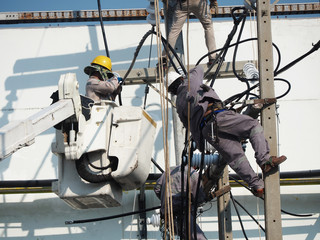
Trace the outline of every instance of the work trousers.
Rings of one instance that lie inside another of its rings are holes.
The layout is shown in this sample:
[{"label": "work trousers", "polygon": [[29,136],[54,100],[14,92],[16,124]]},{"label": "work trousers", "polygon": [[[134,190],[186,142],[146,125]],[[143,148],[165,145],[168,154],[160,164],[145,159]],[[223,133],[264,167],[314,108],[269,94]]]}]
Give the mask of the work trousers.
[{"label": "work trousers", "polygon": [[256,175],[245,155],[242,145],[241,140],[249,139],[250,142],[255,153],[256,162],[261,167],[270,158],[268,142],[265,138],[262,127],[258,121],[246,115],[239,114],[231,110],[227,110],[216,114],[216,118],[218,130],[218,142],[214,141],[214,130],[210,121],[203,127],[202,132],[204,139],[214,146],[228,164],[244,181],[248,183],[249,187],[255,189],[264,188],[264,181]]},{"label": "work trousers", "polygon": [[[204,28],[205,40],[206,45],[209,52],[216,50],[216,43],[215,39],[213,26],[212,21],[212,16],[210,12],[210,7],[206,0],[189,0],[181,3],[178,1],[174,15],[173,19],[173,23],[170,30],[168,38],[168,42],[174,49],[178,37],[189,14],[192,13],[198,18]],[[216,57],[216,53],[209,55],[209,59],[213,59]],[[164,49],[162,55],[165,56],[166,52]],[[188,3],[189,2],[189,12],[188,9]]]}]

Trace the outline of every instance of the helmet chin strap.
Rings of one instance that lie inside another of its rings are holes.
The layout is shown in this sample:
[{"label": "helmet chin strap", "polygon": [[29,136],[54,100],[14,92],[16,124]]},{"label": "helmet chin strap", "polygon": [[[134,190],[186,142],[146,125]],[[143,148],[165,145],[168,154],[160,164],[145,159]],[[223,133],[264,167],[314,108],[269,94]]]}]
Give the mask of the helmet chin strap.
[{"label": "helmet chin strap", "polygon": [[99,72],[103,80],[106,81],[108,78],[109,80],[108,73],[107,71],[102,68],[104,67],[99,66]]}]

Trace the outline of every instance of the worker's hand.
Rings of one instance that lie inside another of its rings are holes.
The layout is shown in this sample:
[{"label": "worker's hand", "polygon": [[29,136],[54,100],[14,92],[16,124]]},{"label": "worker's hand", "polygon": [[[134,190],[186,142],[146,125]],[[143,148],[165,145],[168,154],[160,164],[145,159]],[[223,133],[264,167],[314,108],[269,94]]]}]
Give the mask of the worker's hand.
[{"label": "worker's hand", "polygon": [[119,85],[120,84],[124,83],[123,82],[123,78],[121,77],[117,77]]},{"label": "worker's hand", "polygon": [[217,14],[218,12],[218,1],[216,0],[210,0],[210,10],[211,14]]},{"label": "worker's hand", "polygon": [[123,78],[120,76],[121,75],[116,72],[113,72],[115,78],[116,76],[117,79],[119,84],[121,85],[123,82]]}]

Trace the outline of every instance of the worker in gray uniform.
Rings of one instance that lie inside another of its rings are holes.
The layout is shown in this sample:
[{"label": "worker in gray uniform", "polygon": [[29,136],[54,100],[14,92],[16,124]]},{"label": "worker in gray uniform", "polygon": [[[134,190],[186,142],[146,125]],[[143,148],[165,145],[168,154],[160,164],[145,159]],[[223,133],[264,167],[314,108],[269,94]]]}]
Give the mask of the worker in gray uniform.
[{"label": "worker in gray uniform", "polygon": [[[183,198],[185,200],[182,196],[182,188],[181,183],[182,171],[182,165],[170,168],[171,183],[172,205],[173,213],[173,217],[175,221],[175,227],[177,230],[180,226],[182,220],[184,225],[184,230],[185,230],[185,217],[189,215],[186,211],[187,207],[185,203],[182,205]],[[159,179],[158,179],[154,188],[155,195],[161,200],[161,210],[160,210],[162,221],[165,215],[166,191],[166,172],[164,172]],[[190,185],[191,193],[192,209],[196,211],[195,206],[195,198],[197,195],[197,185],[199,176],[198,172],[191,168],[190,175]],[[201,181],[199,189],[197,201],[197,205],[204,203],[205,199],[205,194],[202,185],[202,181]],[[207,239],[204,234],[200,228],[196,223],[196,232],[198,240],[203,240]],[[186,193],[187,185],[187,175],[188,167],[186,164],[184,167],[184,182],[184,193]],[[194,239],[193,213],[191,213],[191,239]],[[185,231],[182,230],[182,239],[186,239]],[[167,208],[171,207],[167,205]],[[179,233],[175,231],[175,234]],[[166,193],[169,194],[169,191]]]},{"label": "worker in gray uniform", "polygon": [[84,72],[89,75],[89,79],[87,80],[86,89],[86,96],[96,101],[107,100],[113,100],[114,102],[116,96],[120,93],[121,87],[122,79],[118,73],[112,72],[112,66],[111,59],[108,57],[100,55],[95,58],[91,63],[91,65],[84,68]]},{"label": "worker in gray uniform", "polygon": [[[208,5],[208,0],[178,0],[176,5],[174,14],[173,18],[173,22],[168,36],[168,42],[174,49],[178,37],[189,14],[192,13],[198,18],[202,25],[204,30],[205,38],[205,42],[209,53],[216,50],[216,44],[211,14],[210,9],[213,9],[213,12],[217,11],[218,4],[216,0],[210,0],[210,5]],[[208,64],[212,64],[216,56],[216,52],[208,56],[209,60]],[[166,56],[166,52],[167,51],[163,50],[162,56]]]},{"label": "worker in gray uniform", "polygon": [[[255,152],[256,161],[264,173],[266,173],[286,160],[285,156],[278,157],[269,155],[269,148],[268,143],[264,136],[263,129],[259,122],[249,116],[237,113],[233,110],[226,109],[219,97],[213,89],[203,83],[203,79],[204,73],[202,67],[198,66],[191,70],[189,74],[190,84],[190,91],[188,91],[188,81],[179,74],[175,72],[169,72],[168,77],[168,91],[176,95],[176,106],[179,117],[185,127],[188,127],[188,119],[190,119],[190,129],[193,138],[197,146],[201,151],[202,139],[206,140],[214,147],[233,170],[248,184],[255,196],[263,197],[264,191],[264,181],[255,173],[245,155],[241,141],[249,139]],[[188,103],[190,103],[190,118],[188,116]]]}]

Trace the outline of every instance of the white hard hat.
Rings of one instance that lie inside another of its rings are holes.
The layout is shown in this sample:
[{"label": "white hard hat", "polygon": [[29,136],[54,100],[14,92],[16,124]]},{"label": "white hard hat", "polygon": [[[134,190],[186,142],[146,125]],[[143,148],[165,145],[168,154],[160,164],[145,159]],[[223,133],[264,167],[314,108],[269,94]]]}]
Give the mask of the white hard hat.
[{"label": "white hard hat", "polygon": [[182,75],[174,71],[172,71],[168,73],[168,87],[170,87],[170,86],[173,82],[179,78],[183,77]]}]

